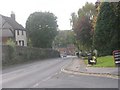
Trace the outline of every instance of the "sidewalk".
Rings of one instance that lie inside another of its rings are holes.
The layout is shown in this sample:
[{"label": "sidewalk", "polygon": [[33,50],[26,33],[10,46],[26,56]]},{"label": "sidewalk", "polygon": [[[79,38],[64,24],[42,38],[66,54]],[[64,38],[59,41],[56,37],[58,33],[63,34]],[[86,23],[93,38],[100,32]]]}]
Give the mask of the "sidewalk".
[{"label": "sidewalk", "polygon": [[116,68],[118,67],[112,68],[105,68],[91,67],[85,65],[84,60],[76,58],[74,58],[72,62],[66,67],[65,66],[64,70],[74,72],[72,73],[76,72],[74,73],[78,72],[76,73],[81,73],[95,75],[101,75],[104,76],[102,75],[107,76],[109,75],[110,76],[117,76],[118,78],[118,73],[120,77],[120,69]]}]

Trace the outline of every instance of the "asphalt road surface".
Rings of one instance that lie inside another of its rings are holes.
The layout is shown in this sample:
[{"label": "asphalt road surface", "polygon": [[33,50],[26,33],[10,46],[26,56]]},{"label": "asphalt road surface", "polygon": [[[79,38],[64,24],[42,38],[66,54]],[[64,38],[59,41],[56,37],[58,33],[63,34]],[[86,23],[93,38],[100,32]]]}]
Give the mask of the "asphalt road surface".
[{"label": "asphalt road surface", "polygon": [[61,72],[61,68],[68,64],[72,61],[73,57],[64,57],[66,58],[51,59],[49,60],[37,61],[33,63],[26,64],[13,67],[9,68],[3,70],[2,77],[2,88],[118,88],[118,79],[114,79],[105,77],[89,76],[83,75],[75,75]]}]

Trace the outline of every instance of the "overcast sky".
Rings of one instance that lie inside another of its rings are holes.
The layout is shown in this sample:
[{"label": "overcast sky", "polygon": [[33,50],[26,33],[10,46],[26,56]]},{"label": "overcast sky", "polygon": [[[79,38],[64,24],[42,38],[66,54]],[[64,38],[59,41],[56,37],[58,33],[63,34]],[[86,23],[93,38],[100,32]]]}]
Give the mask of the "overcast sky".
[{"label": "overcast sky", "polygon": [[59,29],[62,30],[67,30],[71,29],[70,25],[70,21],[68,20],[72,17],[70,16],[72,12],[77,12],[79,8],[80,8],[84,5],[85,5],[86,2],[90,2],[94,3],[98,0],[0,0],[0,14],[4,15],[5,16],[10,16],[12,10],[15,13],[16,17],[16,21],[21,24],[25,27],[25,25],[26,21],[30,14],[36,11],[48,11],[54,13],[54,15],[58,17],[57,22],[58,20]]}]

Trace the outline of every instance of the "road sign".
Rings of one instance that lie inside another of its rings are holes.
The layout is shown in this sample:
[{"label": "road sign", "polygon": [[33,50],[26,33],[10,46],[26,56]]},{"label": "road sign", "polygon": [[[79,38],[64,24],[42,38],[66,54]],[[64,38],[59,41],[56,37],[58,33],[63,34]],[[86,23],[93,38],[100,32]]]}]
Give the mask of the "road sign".
[{"label": "road sign", "polygon": [[116,66],[120,66],[120,50],[114,50],[113,53],[114,59]]}]

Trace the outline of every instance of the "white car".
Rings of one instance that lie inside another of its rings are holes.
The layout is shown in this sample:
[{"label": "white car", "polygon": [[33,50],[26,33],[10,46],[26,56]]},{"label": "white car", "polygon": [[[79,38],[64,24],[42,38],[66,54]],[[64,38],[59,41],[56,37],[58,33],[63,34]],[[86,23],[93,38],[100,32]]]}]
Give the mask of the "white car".
[{"label": "white car", "polygon": [[67,54],[61,54],[61,57],[67,57]]}]

